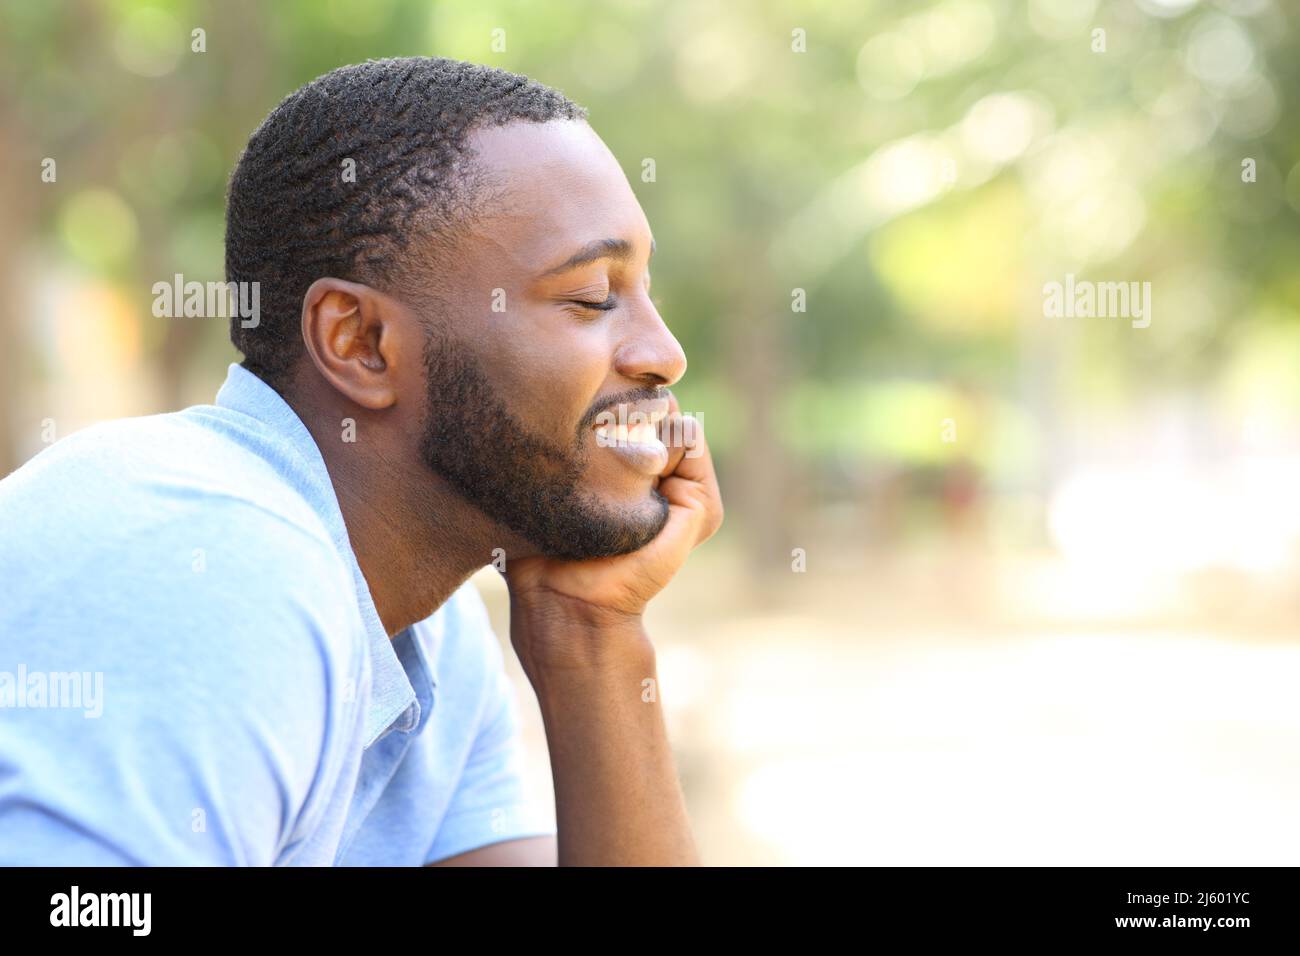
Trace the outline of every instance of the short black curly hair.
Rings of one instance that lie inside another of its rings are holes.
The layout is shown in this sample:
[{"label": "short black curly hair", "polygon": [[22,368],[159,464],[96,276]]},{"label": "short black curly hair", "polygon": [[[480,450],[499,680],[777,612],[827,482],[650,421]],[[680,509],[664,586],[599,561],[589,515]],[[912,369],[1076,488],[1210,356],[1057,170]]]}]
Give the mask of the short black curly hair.
[{"label": "short black curly hair", "polygon": [[244,356],[243,366],[283,393],[302,352],[300,329],[301,301],[312,282],[326,275],[390,290],[409,274],[401,254],[415,236],[444,238],[471,213],[482,184],[466,159],[468,134],[476,128],[518,121],[543,122],[558,119],[586,119],[587,111],[552,88],[500,69],[443,58],[413,57],[372,60],[326,73],[291,94],[255,129],[230,178],[226,215],[225,260],[227,282],[259,282],[259,323],[246,328],[238,315],[231,318],[231,340]]}]

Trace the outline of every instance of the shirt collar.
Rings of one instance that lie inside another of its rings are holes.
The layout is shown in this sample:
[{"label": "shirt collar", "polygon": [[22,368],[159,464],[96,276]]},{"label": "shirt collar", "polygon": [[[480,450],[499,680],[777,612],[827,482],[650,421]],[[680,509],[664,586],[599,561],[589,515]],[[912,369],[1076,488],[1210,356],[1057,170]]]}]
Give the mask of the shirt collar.
[{"label": "shirt collar", "polygon": [[[372,685],[365,721],[365,746],[366,750],[390,729],[409,732],[423,726],[420,701],[411,680],[377,613],[370,590],[354,554],[328,470],[313,437],[294,410],[265,381],[234,362],[215,399],[215,405],[247,415],[267,426],[283,439],[292,455],[281,467],[291,469],[298,488],[323,521],[340,554],[351,568],[359,610],[367,633],[367,646],[371,663]],[[426,663],[418,641],[414,641],[421,663]],[[423,676],[432,682],[433,674],[426,664]]]}]

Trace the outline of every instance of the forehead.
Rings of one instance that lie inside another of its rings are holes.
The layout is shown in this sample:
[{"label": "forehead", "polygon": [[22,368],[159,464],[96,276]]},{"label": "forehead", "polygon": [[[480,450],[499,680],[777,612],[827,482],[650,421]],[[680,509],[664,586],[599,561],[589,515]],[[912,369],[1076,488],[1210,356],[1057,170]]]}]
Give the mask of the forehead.
[{"label": "forehead", "polygon": [[477,166],[487,175],[494,198],[483,215],[474,217],[473,234],[480,242],[490,244],[521,268],[539,269],[567,258],[578,247],[593,240],[613,238],[626,240],[647,251],[651,236],[646,218],[618,162],[586,122],[563,120],[543,123],[520,122],[477,130],[469,135]]}]

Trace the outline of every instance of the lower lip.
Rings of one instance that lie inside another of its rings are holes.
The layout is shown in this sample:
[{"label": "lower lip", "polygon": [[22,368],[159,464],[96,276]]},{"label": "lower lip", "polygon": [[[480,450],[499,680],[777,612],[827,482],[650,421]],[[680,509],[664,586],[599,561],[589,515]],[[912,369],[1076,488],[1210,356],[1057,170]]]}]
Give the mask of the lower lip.
[{"label": "lower lip", "polygon": [[647,444],[635,443],[616,443],[612,440],[602,445],[598,438],[597,445],[601,450],[615,454],[635,470],[647,476],[658,476],[668,463],[668,450],[661,442]]}]

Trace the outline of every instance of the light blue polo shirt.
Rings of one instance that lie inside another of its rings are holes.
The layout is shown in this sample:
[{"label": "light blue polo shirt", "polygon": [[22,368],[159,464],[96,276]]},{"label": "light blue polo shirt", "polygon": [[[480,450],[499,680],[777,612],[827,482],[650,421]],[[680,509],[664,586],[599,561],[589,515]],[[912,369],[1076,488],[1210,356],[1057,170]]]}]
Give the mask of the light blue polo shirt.
[{"label": "light blue polo shirt", "polygon": [[59,440],[0,483],[0,865],[420,865],[495,842],[556,832],[553,813],[522,782],[516,705],[500,649],[477,591],[468,583],[434,614],[389,640],[357,564],[325,465],[312,437],[290,406],[253,374],[233,363],[213,405],[99,424]]}]

